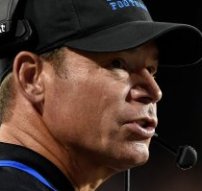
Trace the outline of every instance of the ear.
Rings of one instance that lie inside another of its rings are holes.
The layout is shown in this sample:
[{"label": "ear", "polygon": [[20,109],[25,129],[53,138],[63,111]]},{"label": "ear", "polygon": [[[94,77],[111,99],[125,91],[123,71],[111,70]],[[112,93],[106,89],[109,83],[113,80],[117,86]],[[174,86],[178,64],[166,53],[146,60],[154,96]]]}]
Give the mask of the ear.
[{"label": "ear", "polygon": [[34,104],[39,103],[44,100],[44,86],[42,78],[42,61],[39,56],[36,55],[30,52],[24,51],[22,51],[15,57],[13,65],[13,71],[14,79],[16,83],[17,87],[20,91],[28,100]]}]

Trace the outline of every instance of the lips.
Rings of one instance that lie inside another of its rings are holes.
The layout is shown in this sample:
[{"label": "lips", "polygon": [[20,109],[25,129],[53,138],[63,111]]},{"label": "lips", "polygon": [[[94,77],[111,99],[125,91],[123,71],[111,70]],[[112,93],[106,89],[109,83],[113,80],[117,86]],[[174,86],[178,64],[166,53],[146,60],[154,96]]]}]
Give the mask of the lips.
[{"label": "lips", "polygon": [[138,139],[148,139],[152,137],[154,135],[156,126],[157,126],[157,120],[153,118],[144,117],[146,118],[141,118],[134,120],[129,121],[127,122],[123,125],[129,132],[132,136]]}]

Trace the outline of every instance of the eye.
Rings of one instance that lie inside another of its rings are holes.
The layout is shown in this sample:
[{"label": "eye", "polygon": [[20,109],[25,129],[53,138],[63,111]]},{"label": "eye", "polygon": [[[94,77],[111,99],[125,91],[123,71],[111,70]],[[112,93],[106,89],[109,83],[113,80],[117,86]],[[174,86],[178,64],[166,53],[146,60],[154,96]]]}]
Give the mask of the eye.
[{"label": "eye", "polygon": [[114,61],[113,59],[110,65],[111,68],[116,69],[122,69],[126,70],[127,69],[126,64],[123,60],[119,59],[115,59]]},{"label": "eye", "polygon": [[157,68],[154,66],[147,66],[147,69],[149,73],[153,76],[155,76],[156,72],[157,72]]}]

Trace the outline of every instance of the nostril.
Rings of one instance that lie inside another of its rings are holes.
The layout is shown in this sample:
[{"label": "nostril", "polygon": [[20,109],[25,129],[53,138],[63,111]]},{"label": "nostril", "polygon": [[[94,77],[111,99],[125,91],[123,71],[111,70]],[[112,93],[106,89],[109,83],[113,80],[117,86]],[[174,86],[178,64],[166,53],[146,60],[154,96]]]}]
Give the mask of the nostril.
[{"label": "nostril", "polygon": [[144,104],[149,104],[153,102],[153,99],[151,97],[147,96],[143,96],[138,98],[137,97],[136,101]]},{"label": "nostril", "polygon": [[137,89],[131,89],[126,98],[126,101],[129,102],[135,101],[138,102],[145,104],[148,104],[153,102],[153,97],[148,94],[146,90],[139,88],[135,88]]}]

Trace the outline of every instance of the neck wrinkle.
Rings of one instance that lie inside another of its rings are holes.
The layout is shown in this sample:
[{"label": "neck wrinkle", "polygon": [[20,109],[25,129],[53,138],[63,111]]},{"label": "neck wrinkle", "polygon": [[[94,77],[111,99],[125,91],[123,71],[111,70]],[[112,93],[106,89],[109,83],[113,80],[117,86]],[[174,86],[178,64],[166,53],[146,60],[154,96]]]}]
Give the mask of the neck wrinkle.
[{"label": "neck wrinkle", "polygon": [[57,140],[51,133],[49,129],[45,123],[41,115],[32,107],[29,107],[23,110],[14,111],[15,115],[12,116],[11,120],[1,125],[0,130],[0,141],[1,141],[26,147],[38,153],[49,160],[59,168],[63,173],[70,181],[73,185],[76,191],[93,191],[97,188],[108,178],[115,172],[98,164],[96,164],[92,158],[88,158],[85,152],[80,152],[79,149],[75,151],[75,148],[69,144],[68,146],[64,145]]}]

